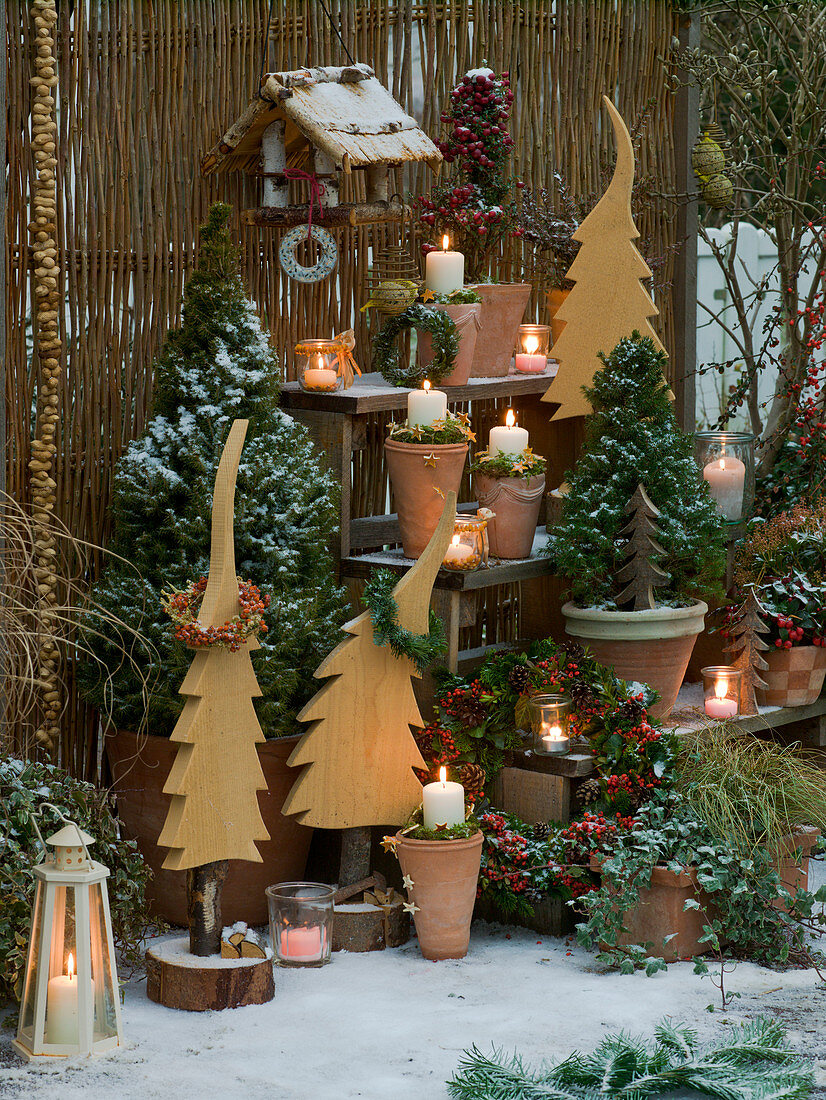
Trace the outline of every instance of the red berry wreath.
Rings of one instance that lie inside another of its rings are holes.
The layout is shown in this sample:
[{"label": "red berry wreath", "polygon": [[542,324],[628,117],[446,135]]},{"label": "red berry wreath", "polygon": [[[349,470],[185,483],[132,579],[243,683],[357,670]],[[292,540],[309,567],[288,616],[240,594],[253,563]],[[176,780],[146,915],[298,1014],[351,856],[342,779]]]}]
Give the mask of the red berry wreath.
[{"label": "red berry wreath", "polygon": [[183,590],[174,589],[161,595],[162,606],[175,625],[174,637],[188,646],[198,648],[216,646],[235,652],[253,634],[266,633],[268,629],[263,619],[263,612],[270,606],[270,595],[262,595],[258,587],[250,582],[238,578],[240,613],[220,627],[203,628],[197,617],[207,585],[207,576],[192,582]]}]

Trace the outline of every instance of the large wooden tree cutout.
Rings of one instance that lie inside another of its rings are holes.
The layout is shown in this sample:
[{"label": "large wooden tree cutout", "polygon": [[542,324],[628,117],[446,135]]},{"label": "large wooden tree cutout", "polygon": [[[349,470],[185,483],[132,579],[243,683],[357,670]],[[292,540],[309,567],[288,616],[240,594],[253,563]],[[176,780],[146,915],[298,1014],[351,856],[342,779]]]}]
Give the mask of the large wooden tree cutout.
[{"label": "large wooden tree cutout", "polygon": [[[220,895],[229,859],[262,862],[255,842],[270,839],[258,806],[257,792],[267,789],[256,746],[265,740],[252,701],[261,695],[249,655],[259,645],[252,637],[235,652],[214,646],[197,650],[179,692],[187,698],[171,738],[180,745],[163,791],[173,797],[158,844],[170,848],[163,865],[166,870],[188,870],[191,948],[197,955],[220,951]],[[216,475],[212,515],[210,571],[199,614],[200,625],[219,627],[240,612],[235,564],[233,529],[235,483],[248,421],[236,420],[231,427]]]},{"label": "large wooden tree cutout", "polygon": [[[289,765],[305,765],[286,800],[281,812],[299,815],[302,824],[323,828],[353,829],[364,826],[402,824],[422,801],[422,788],[412,769],[426,767],[410,728],[425,726],[413,693],[412,678],[420,676],[410,659],[395,657],[388,646],[376,646],[368,611],[343,626],[347,637],[321,664],[314,676],[328,680],[298,717],[311,725],[289,758]],[[456,493],[448,493],[439,525],[422,555],[394,588],[400,626],[420,635],[428,631],[431,590],[454,531]]]},{"label": "large wooden tree cutout", "polygon": [[659,351],[665,350],[648,320],[659,312],[641,280],[651,278],[651,271],[633,242],[640,237],[630,210],[635,163],[632,140],[622,117],[607,96],[602,96],[612,122],[617,144],[617,161],[611,181],[605,193],[572,236],[581,246],[566,276],[576,284],[555,316],[564,326],[552,349],[552,356],[559,361],[558,373],[542,400],[560,405],[551,418],[556,420],[589,414],[592,410],[581,386],[591,384],[594,374],[602,365],[597,353],[609,354],[622,338],[629,337],[635,329],[652,340]]}]

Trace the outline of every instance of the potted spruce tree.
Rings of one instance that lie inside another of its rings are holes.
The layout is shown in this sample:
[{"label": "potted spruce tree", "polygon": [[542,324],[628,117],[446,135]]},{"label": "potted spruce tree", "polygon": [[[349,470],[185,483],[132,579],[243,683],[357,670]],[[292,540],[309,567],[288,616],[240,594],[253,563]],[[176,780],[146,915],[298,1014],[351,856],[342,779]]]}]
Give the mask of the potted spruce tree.
[{"label": "potted spruce tree", "polygon": [[562,507],[562,519],[549,539],[548,551],[556,560],[559,574],[569,579],[571,600],[563,608],[567,633],[589,647],[594,656],[625,680],[646,682],[660,693],[661,703],[651,711],[661,717],[671,712],[697,636],[702,631],[708,607],[700,597],[717,590],[725,564],[720,519],[692,456],[692,440],[678,428],[664,378],[665,356],[637,332],[616,346],[585,392],[595,411],[587,418],[584,450],[573,472],[565,476],[570,485]]},{"label": "potted spruce tree", "polygon": [[156,845],[170,799],[162,790],[177,748],[168,739],[184,703],[178,692],[191,658],[161,606],[163,594],[183,589],[209,572],[210,506],[216,470],[229,426],[236,417],[250,420],[237,483],[235,510],[236,558],[240,575],[270,597],[254,665],[263,697],[255,705],[268,742],[258,748],[269,790],[259,800],[271,840],[261,845],[263,863],[232,863],[222,901],[226,921],[266,922],[265,885],[302,876],[312,831],[279,812],[295,776],[286,762],[299,737],[294,717],[313,693],[313,673],[320,659],[336,645],[346,608],[327,548],[337,520],[335,487],[304,429],[278,409],[279,363],[241,280],[229,226],[230,207],[218,203],[202,228],[199,263],[184,292],[182,325],[168,335],[155,364],[154,414],[141,437],[130,445],[116,467],[112,496],[112,560],[93,589],[93,598],[151,641],[153,654],[136,651],[124,662],[116,640],[99,628],[86,642],[98,662],[81,666],[82,686],[90,702],[111,714],[115,728],[106,734],[106,748],[125,832],[135,839],[155,875],[149,891],[157,914],[172,922],[186,924],[185,873],[161,870],[165,852]]}]

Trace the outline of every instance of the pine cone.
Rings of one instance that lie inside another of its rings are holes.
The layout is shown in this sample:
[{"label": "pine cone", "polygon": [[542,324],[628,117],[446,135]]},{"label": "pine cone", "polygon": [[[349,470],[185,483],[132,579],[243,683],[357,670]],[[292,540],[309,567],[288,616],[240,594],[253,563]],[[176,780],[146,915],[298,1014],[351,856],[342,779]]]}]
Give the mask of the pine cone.
[{"label": "pine cone", "polygon": [[596,701],[595,697],[589,686],[583,682],[578,680],[573,682],[570,688],[570,695],[577,709],[593,705]]},{"label": "pine cone", "polygon": [[530,668],[527,664],[521,663],[516,663],[510,671],[508,678],[510,686],[520,694],[524,692],[528,686],[530,678]]},{"label": "pine cone", "polygon": [[565,650],[568,660],[575,662],[577,662],[586,656],[583,648],[580,644],[573,642],[569,642],[565,644]]},{"label": "pine cone", "polygon": [[617,711],[618,716],[623,720],[629,720],[634,723],[638,722],[642,715],[644,708],[642,704],[636,699],[629,699],[620,705]]},{"label": "pine cone", "polygon": [[579,786],[576,792],[576,798],[580,805],[584,807],[592,804],[598,800],[602,794],[602,789],[598,780],[593,778],[585,781]]},{"label": "pine cone", "polygon": [[532,838],[537,841],[543,841],[550,835],[550,825],[546,822],[538,822],[533,825],[531,832]]},{"label": "pine cone", "polygon": [[459,779],[462,785],[469,794],[481,796],[483,793],[486,780],[486,774],[484,769],[479,765],[467,763],[460,766],[458,770]]}]

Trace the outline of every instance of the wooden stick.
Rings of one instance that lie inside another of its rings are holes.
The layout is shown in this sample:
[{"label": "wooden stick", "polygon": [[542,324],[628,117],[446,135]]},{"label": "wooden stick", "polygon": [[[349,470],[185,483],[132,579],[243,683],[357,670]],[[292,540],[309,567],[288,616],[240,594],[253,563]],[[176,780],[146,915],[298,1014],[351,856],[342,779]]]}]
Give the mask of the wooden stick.
[{"label": "wooden stick", "polygon": [[220,954],[222,925],[221,906],[222,892],[229,865],[228,859],[193,867],[187,871],[187,914],[191,954],[203,957]]},{"label": "wooden stick", "polygon": [[[314,223],[322,227],[345,226],[356,226],[384,222],[397,222],[410,215],[410,210],[406,205],[398,202],[379,202],[372,202],[341,204],[337,206],[326,208],[322,217],[314,214]],[[244,225],[271,228],[285,228],[307,223],[309,210],[308,204],[283,208],[271,207],[261,207],[242,211],[241,220]]]}]

